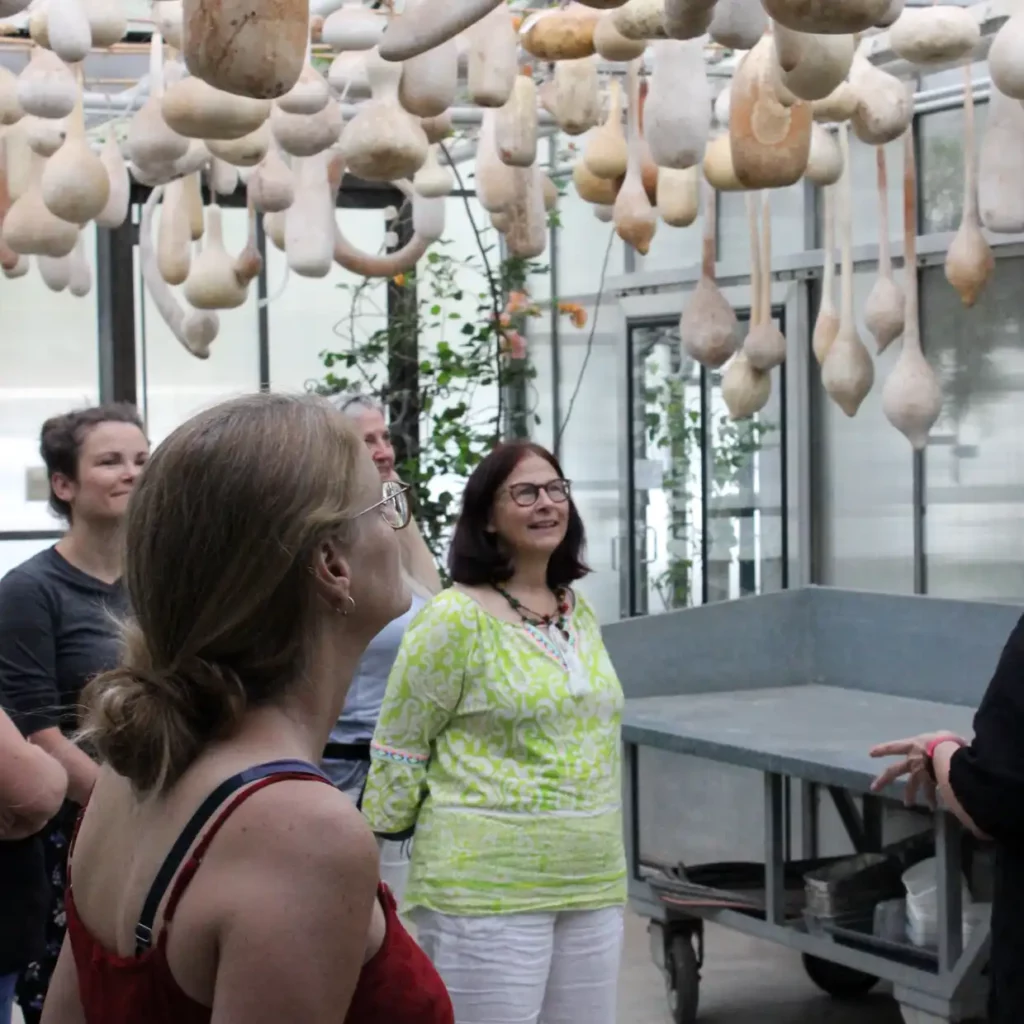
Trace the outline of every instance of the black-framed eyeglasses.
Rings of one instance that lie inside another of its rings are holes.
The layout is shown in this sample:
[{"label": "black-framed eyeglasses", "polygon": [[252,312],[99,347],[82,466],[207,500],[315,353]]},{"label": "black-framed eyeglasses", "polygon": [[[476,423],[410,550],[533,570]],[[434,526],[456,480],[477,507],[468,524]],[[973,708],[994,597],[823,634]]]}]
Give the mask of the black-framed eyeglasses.
[{"label": "black-framed eyeglasses", "polygon": [[357,514],[355,518],[373,511],[377,509],[387,524],[396,530],[402,529],[409,524],[411,517],[411,510],[408,497],[409,486],[396,481],[384,481],[383,486],[383,499]]},{"label": "black-framed eyeglasses", "polygon": [[521,507],[529,507],[535,504],[543,491],[553,503],[565,503],[570,497],[570,481],[563,479],[555,479],[543,484],[538,484],[527,482],[516,483],[506,488],[514,503]]}]

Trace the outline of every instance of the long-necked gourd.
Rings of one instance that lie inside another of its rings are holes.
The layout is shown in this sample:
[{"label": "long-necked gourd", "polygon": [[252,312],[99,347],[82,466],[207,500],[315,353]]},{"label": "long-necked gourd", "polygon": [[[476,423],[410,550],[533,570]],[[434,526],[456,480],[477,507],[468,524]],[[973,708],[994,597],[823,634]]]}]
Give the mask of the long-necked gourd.
[{"label": "long-necked gourd", "polygon": [[[712,98],[705,67],[703,42],[699,39],[689,41],[667,40],[654,42],[651,46],[654,59],[654,68],[644,109],[644,134],[656,166],[681,170],[698,164],[703,157],[710,133],[712,109]],[[686,103],[680,102],[680,97],[686,97]]]},{"label": "long-necked gourd", "polygon": [[853,297],[852,220],[852,193],[848,138],[846,125],[839,125],[839,134],[845,172],[840,184],[839,229],[841,252],[841,292],[840,321],[837,333],[825,356],[821,372],[823,386],[828,394],[849,418],[854,416],[874,383],[874,364],[870,354],[857,333]]},{"label": "long-necked gourd", "polygon": [[1000,28],[993,39],[988,55],[988,66],[992,83],[1005,95],[1017,100],[1024,100],[1024,5],[1021,5]]},{"label": "long-necked gourd", "polygon": [[805,175],[806,179],[816,186],[823,187],[832,185],[839,181],[843,168],[841,149],[830,131],[818,123],[813,123],[812,128],[810,151]]},{"label": "long-necked gourd", "polygon": [[48,0],[47,11],[47,24],[49,47],[64,62],[73,64],[83,61],[92,46],[91,30],[82,0]]},{"label": "long-necked gourd", "polygon": [[0,137],[0,267],[6,273],[12,271],[16,268],[21,257],[10,248],[3,239],[2,234],[3,222],[13,202],[8,171],[8,152],[9,138]]},{"label": "long-necked gourd", "polygon": [[584,58],[562,60],[555,63],[553,100],[552,104],[554,117],[561,129],[568,135],[580,135],[596,125],[600,119],[600,95],[596,55]]},{"label": "long-necked gourd", "polygon": [[944,269],[946,278],[960,296],[965,306],[969,308],[974,305],[995,269],[993,253],[981,230],[979,219],[976,169],[975,122],[971,62],[964,64],[964,144],[963,148],[964,170],[963,200],[961,221],[956,235],[947,252]]},{"label": "long-necked gourd", "polygon": [[715,282],[716,193],[706,181],[704,185],[702,259],[701,276],[683,308],[679,324],[681,345],[687,354],[709,369],[717,369],[723,366],[737,350],[737,320],[734,312]]},{"label": "long-necked gourd", "polygon": [[246,302],[248,288],[239,281],[235,271],[234,260],[227,251],[223,242],[221,210],[216,204],[210,204],[206,211],[206,230],[201,250],[193,260],[183,287],[183,293],[187,301],[195,308],[208,310],[237,308]]},{"label": "long-necked gourd", "polygon": [[892,75],[875,67],[864,57],[858,54],[854,59],[850,76],[850,83],[857,97],[857,105],[849,122],[858,140],[871,145],[884,145],[900,137],[909,127],[913,113],[912,95],[903,82]]},{"label": "long-necked gourd", "polygon": [[799,99],[811,101],[825,99],[846,79],[851,67],[855,50],[853,36],[798,33],[777,24],[773,28],[773,39],[782,84]]},{"label": "long-necked gourd", "polygon": [[850,120],[856,112],[858,104],[858,96],[856,92],[848,81],[843,81],[825,99],[811,101],[812,115],[815,121],[836,124]]},{"label": "long-necked gourd", "polygon": [[207,177],[209,188],[214,198],[218,195],[232,195],[238,186],[239,180],[238,168],[224,161],[213,157],[207,170]]},{"label": "long-necked gourd", "polygon": [[508,102],[498,110],[495,125],[495,138],[498,155],[502,162],[511,166],[528,167],[535,163],[537,147],[537,106],[536,89],[532,76],[518,75]]},{"label": "long-necked gourd", "polygon": [[760,0],[717,0],[708,31],[714,41],[730,49],[745,50],[751,49],[759,40],[768,26],[768,21]]},{"label": "long-necked gourd", "polygon": [[23,111],[28,114],[43,118],[61,118],[67,116],[73,108],[78,94],[77,86],[73,75],[65,63],[54,53],[37,46],[32,48],[29,61],[18,77],[17,88],[17,100]]},{"label": "long-necked gourd", "polygon": [[687,227],[694,223],[699,211],[699,186],[700,180],[699,167],[696,166],[681,170],[659,167],[656,200],[656,207],[659,216],[664,223],[672,227]]},{"label": "long-necked gourd", "polygon": [[69,127],[63,146],[47,161],[41,182],[41,192],[44,203],[51,212],[62,219],[80,225],[96,217],[105,208],[110,192],[110,180],[102,160],[92,150],[86,138],[81,95],[69,120]]},{"label": "long-necked gourd", "polygon": [[510,203],[515,186],[511,167],[502,162],[497,152],[496,133],[497,112],[493,108],[484,110],[478,137],[474,176],[474,180],[478,201],[485,210],[491,213],[504,211]]},{"label": "long-necked gourd", "polygon": [[347,2],[326,17],[321,32],[321,41],[336,52],[368,50],[380,44],[386,25],[386,20],[383,14],[368,7],[359,0]]},{"label": "long-necked gourd", "polygon": [[600,206],[613,207],[617,195],[624,181],[624,177],[613,179],[600,178],[593,174],[589,169],[584,159],[579,159],[573,166],[572,175],[573,185],[580,198],[587,202]]},{"label": "long-necked gourd", "polygon": [[149,66],[150,88],[149,95],[142,107],[135,113],[130,122],[127,135],[127,152],[133,164],[141,168],[161,167],[172,164],[188,152],[189,140],[168,125],[163,115],[162,105],[164,89],[163,64],[163,44],[160,32],[153,32],[150,42]]},{"label": "long-necked gourd", "polygon": [[643,177],[640,121],[641,117],[637,61],[629,66],[627,82],[628,101],[627,114],[629,152],[626,176],[613,204],[613,220],[617,234],[625,242],[644,256],[648,252],[657,228],[657,216],[644,186]]},{"label": "long-necked gourd", "polygon": [[68,255],[73,249],[79,232],[77,226],[53,215],[42,200],[41,179],[45,172],[43,160],[34,156],[35,177],[23,193],[14,200],[3,222],[3,239],[14,252],[27,255],[41,255],[59,258]]},{"label": "long-necked gourd", "polygon": [[397,94],[402,66],[386,62],[373,51],[369,51],[366,65],[373,98],[362,106],[355,116],[342,130],[339,146],[352,173],[366,180],[387,181],[412,177],[426,159],[428,147],[426,136],[418,120],[401,108]]},{"label": "long-necked gourd", "polygon": [[330,88],[344,100],[351,100],[369,97],[371,92],[366,70],[367,58],[371,53],[376,54],[376,48],[366,51],[343,51],[333,60],[328,70],[327,78]]},{"label": "long-necked gourd", "polygon": [[[751,328],[743,344],[743,352],[753,369],[766,373],[785,362],[787,345],[785,337],[776,324],[772,313],[771,290],[771,219],[769,191],[765,190],[761,192],[760,211],[762,228],[759,240],[752,235],[752,242],[755,248],[760,244],[760,280],[758,286],[760,293],[760,322]],[[751,199],[751,212],[755,220],[758,213],[757,204]]]},{"label": "long-necked gourd", "polygon": [[619,83],[614,78],[608,84],[608,111],[606,119],[590,136],[584,150],[583,159],[589,171],[600,178],[615,179],[621,178],[626,172],[628,157],[628,148],[622,124],[621,93]]},{"label": "long-necked gourd", "polygon": [[511,11],[507,4],[502,3],[466,32],[468,50],[467,57],[466,86],[470,101],[479,107],[501,107],[508,101],[518,74],[518,58],[519,42]]},{"label": "long-necked gourd", "polygon": [[310,19],[308,0],[279,0],[272,4],[258,4],[250,0],[223,0],[215,4],[200,0],[183,0],[183,41],[185,62],[190,72],[219,90],[240,96],[267,100],[283,96],[296,84],[305,61]]},{"label": "long-necked gourd", "polygon": [[[743,343],[726,366],[721,378],[721,393],[731,419],[738,420],[750,418],[766,405],[771,393],[771,381],[770,374],[753,366],[747,352],[752,336],[755,344],[758,335],[765,325],[762,249],[759,238],[756,195],[749,192],[744,197],[751,239],[751,298],[748,331]],[[767,314],[770,319],[770,304]]]},{"label": "long-necked gourd", "polygon": [[293,169],[296,176],[296,194],[293,202],[284,215],[285,248],[289,269],[300,276],[318,278],[326,276],[330,270],[334,256],[335,195],[328,173],[328,153],[322,152],[316,155],[296,160]]},{"label": "long-necked gourd", "polygon": [[421,5],[399,16],[390,19],[380,46],[380,55],[385,61],[398,62],[412,58],[446,42],[482,19],[503,0],[467,0],[455,5],[446,0],[428,0]]},{"label": "long-necked gourd", "polygon": [[151,192],[143,206],[139,230],[139,257],[141,274],[148,294],[167,326],[185,349],[198,358],[205,359],[209,357],[209,348],[219,330],[219,320],[215,312],[194,310],[181,305],[159,273],[152,235],[152,225],[156,204],[160,201],[165,186],[157,186]]},{"label": "long-necked gourd", "polygon": [[109,189],[107,202],[95,219],[98,226],[113,229],[121,226],[127,217],[130,197],[130,180],[127,167],[114,131],[109,131],[99,156],[108,178]]},{"label": "long-necked gourd", "polygon": [[122,4],[117,0],[81,0],[89,24],[92,47],[104,49],[111,47],[120,41],[127,31],[128,23]]},{"label": "long-necked gourd", "polygon": [[594,32],[601,13],[572,2],[568,7],[561,9],[551,9],[534,13],[524,21],[520,29],[520,41],[524,49],[535,58],[545,61],[577,60],[594,54]]},{"label": "long-necked gourd", "polygon": [[990,92],[988,115],[979,155],[979,210],[982,224],[989,230],[998,233],[1024,233],[1024,176],[1020,173],[1024,163],[1024,105],[1002,93],[993,82]]},{"label": "long-necked gourd", "polygon": [[428,118],[421,118],[420,123],[426,135],[429,144],[433,145],[441,142],[453,133],[453,123],[451,113],[447,111],[439,116]]},{"label": "long-necked gourd", "polygon": [[182,50],[183,18],[183,9],[182,0],[155,0],[152,5],[154,24],[166,43],[177,51]]},{"label": "long-necked gourd", "polygon": [[877,24],[885,15],[891,0],[790,0],[762,0],[766,11],[773,20],[797,32],[832,34],[843,34],[863,32]]},{"label": "long-necked gourd", "polygon": [[663,0],[663,27],[665,35],[671,38],[683,40],[699,38],[709,31],[714,16],[716,4],[713,0]]},{"label": "long-necked gourd", "polygon": [[782,105],[772,86],[774,47],[771,36],[765,36],[742,60],[732,81],[728,132],[733,166],[737,178],[748,188],[778,188],[793,184],[804,174],[809,156],[812,118],[810,105],[800,100],[790,106]]},{"label": "long-necked gourd", "polygon": [[332,98],[321,110],[312,115],[297,115],[287,113],[275,105],[270,118],[270,129],[274,139],[283,152],[295,157],[305,157],[314,155],[331,147],[338,142],[344,125],[341,106]]},{"label": "long-necked gourd", "polygon": [[242,249],[233,261],[233,268],[239,284],[246,287],[258,277],[263,265],[263,260],[259,250],[258,237],[258,214],[251,199],[247,197],[247,233],[246,242]]},{"label": "long-necked gourd", "polygon": [[647,41],[628,39],[620,33],[615,24],[613,11],[605,11],[598,20],[594,28],[593,41],[595,52],[604,59],[613,62],[628,62],[638,58],[645,52]]},{"label": "long-necked gourd", "polygon": [[879,259],[878,274],[864,304],[864,319],[865,325],[876,341],[876,352],[881,353],[902,333],[905,319],[905,298],[902,290],[893,277],[889,233],[888,202],[888,187],[885,148],[880,146],[876,149],[877,185],[879,208]]},{"label": "long-necked gourd", "polygon": [[890,423],[906,436],[914,450],[921,450],[926,446],[929,432],[940,415],[943,403],[941,389],[936,374],[923,354],[920,337],[916,248],[917,213],[915,159],[912,131],[907,133],[904,148],[904,287],[906,295],[906,317],[900,353],[884,384],[882,392],[882,409]]},{"label": "long-necked gourd", "polygon": [[306,58],[298,79],[292,88],[276,100],[277,106],[287,113],[297,115],[312,115],[323,109],[330,97],[330,89],[324,77],[311,63],[311,44],[307,44]]},{"label": "long-necked gourd", "polygon": [[509,220],[505,235],[506,248],[511,256],[526,259],[535,259],[544,253],[547,241],[547,220],[544,202],[542,174],[539,164],[535,163],[529,167],[511,167],[513,182],[512,198],[505,210]]},{"label": "long-necked gourd", "polygon": [[66,118],[54,119],[37,117],[33,115],[26,115],[18,125],[23,128],[25,140],[30,149],[39,156],[46,157],[52,156],[63,144],[67,134],[68,122]]},{"label": "long-necked gourd", "polygon": [[824,208],[823,212],[824,228],[823,269],[820,302],[812,333],[812,351],[819,365],[823,364],[829,350],[834,341],[839,329],[839,319],[834,302],[835,257],[835,186],[824,188]]},{"label": "long-necked gourd", "polygon": [[283,211],[290,207],[295,198],[295,184],[293,172],[284,162],[276,146],[272,145],[261,163],[256,167],[246,183],[248,200],[256,210],[262,213],[271,213]]},{"label": "long-necked gourd", "polygon": [[731,192],[744,191],[746,187],[737,177],[733,163],[729,133],[724,133],[712,139],[706,148],[702,165],[704,176],[715,191]]},{"label": "long-necked gourd", "polygon": [[914,64],[924,66],[947,63],[964,59],[970,56],[980,43],[980,27],[974,16],[967,8],[950,4],[933,4],[922,7],[906,7],[888,31],[889,46],[897,55]]},{"label": "long-necked gourd", "polygon": [[[450,39],[429,50],[402,63],[397,95],[401,106],[409,113],[418,117],[437,116],[449,108],[454,102],[458,81],[458,49],[454,39]],[[407,0],[406,11],[410,10],[413,3],[424,3],[428,0]]]},{"label": "long-necked gourd", "polygon": [[192,242],[188,208],[184,193],[183,179],[178,179],[165,186],[157,231],[156,251],[157,265],[161,277],[170,285],[181,285],[187,280],[191,265]]},{"label": "long-necked gourd", "polygon": [[161,109],[165,122],[183,137],[210,140],[233,140],[249,134],[259,128],[270,117],[271,101],[232,94],[212,86],[202,79],[192,75],[170,85],[163,96]]},{"label": "long-necked gourd", "polygon": [[905,6],[905,0],[888,0],[888,4],[884,13],[874,23],[876,28],[887,28],[894,24],[901,14]]},{"label": "long-necked gourd", "polygon": [[203,237],[205,226],[204,207],[202,193],[201,174],[197,172],[183,177],[183,196],[189,219],[191,237],[192,241],[197,241]]}]

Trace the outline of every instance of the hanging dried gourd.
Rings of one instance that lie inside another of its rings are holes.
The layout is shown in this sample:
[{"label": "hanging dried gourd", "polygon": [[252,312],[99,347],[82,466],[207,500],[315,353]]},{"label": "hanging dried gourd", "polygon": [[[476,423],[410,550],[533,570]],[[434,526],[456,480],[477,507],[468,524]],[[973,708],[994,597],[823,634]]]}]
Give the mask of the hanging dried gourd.
[{"label": "hanging dried gourd", "polygon": [[835,238],[834,187],[824,188],[824,209],[823,214],[824,226],[823,271],[820,302],[812,333],[812,351],[819,365],[823,365],[825,358],[835,339],[839,328],[839,321],[834,302],[835,254]]},{"label": "hanging dried gourd", "polygon": [[321,30],[321,42],[336,52],[369,50],[380,43],[387,23],[383,13],[365,5],[360,0],[353,2],[346,2],[327,16]]},{"label": "hanging dried gourd", "polygon": [[318,278],[328,275],[334,260],[335,210],[335,193],[328,174],[328,153],[321,153],[295,161],[296,191],[295,199],[284,215],[284,245],[289,269],[300,276]]},{"label": "hanging dried gourd", "polygon": [[164,190],[157,230],[156,253],[157,268],[164,281],[175,286],[183,284],[188,277],[191,265],[192,241],[188,208],[182,178],[168,184]]},{"label": "hanging dried gourd", "polygon": [[518,75],[507,104],[498,109],[495,125],[495,138],[498,155],[502,162],[511,166],[528,167],[535,163],[537,147],[537,100],[535,83],[530,75]]},{"label": "hanging dried gourd", "polygon": [[808,181],[817,186],[823,187],[835,184],[841,178],[843,167],[841,151],[831,132],[818,123],[814,123],[812,127],[811,144],[805,176]]},{"label": "hanging dried gourd", "polygon": [[900,354],[883,387],[882,406],[885,416],[910,442],[914,450],[921,450],[926,446],[929,432],[941,413],[943,401],[941,389],[936,375],[923,354],[920,337],[916,248],[917,215],[915,158],[912,132],[907,132],[904,149],[904,287],[906,297],[906,317]]},{"label": "hanging dried gourd", "polygon": [[885,16],[890,0],[762,0],[765,9],[773,20],[797,32],[831,34],[846,34],[863,32],[877,24]]},{"label": "hanging dried gourd", "polygon": [[752,280],[752,287],[759,291],[759,318],[756,324],[752,321],[751,327],[743,343],[742,350],[752,368],[766,374],[785,361],[787,350],[786,339],[776,324],[772,313],[771,290],[771,220],[769,192],[765,189],[761,194],[760,213],[762,220],[762,228],[759,240],[756,232],[757,205],[752,195],[747,192],[748,214],[752,223],[752,253],[760,246],[759,272],[760,276],[756,286]]},{"label": "hanging dried gourd", "polygon": [[164,94],[161,104],[161,111],[168,126],[184,137],[211,140],[229,140],[238,139],[255,131],[268,119],[272,106],[268,100],[251,98],[230,93],[214,87],[198,77],[190,76],[170,85]]},{"label": "hanging dried gourd", "polygon": [[[703,43],[700,39],[692,41],[665,40],[652,43],[654,66],[644,110],[644,133],[654,162],[657,166],[681,170],[698,164],[703,157],[710,133],[712,106],[711,92],[706,73]],[[686,97],[685,103],[680,102],[680,97]]]},{"label": "hanging dried gourd", "polygon": [[501,107],[507,102],[518,74],[518,60],[519,40],[508,4],[502,3],[466,32],[468,46],[467,69],[467,89],[470,102],[483,107]]},{"label": "hanging dried gourd", "polygon": [[648,41],[642,39],[638,40],[628,39],[616,29],[613,11],[606,11],[597,21],[593,35],[593,44],[596,53],[606,60],[614,62],[628,62],[643,56]]},{"label": "hanging dried gourd", "polygon": [[254,209],[262,213],[280,212],[291,206],[295,196],[295,182],[293,172],[284,162],[276,146],[271,145],[261,163],[256,167],[246,183],[247,199]]},{"label": "hanging dried gourd", "polygon": [[187,301],[197,309],[207,310],[236,308],[244,304],[248,295],[248,288],[238,280],[233,259],[227,251],[223,242],[221,210],[216,204],[210,204],[206,211],[206,231],[201,250],[193,261],[183,288],[183,293]]},{"label": "hanging dried gourd", "polygon": [[846,78],[851,68],[855,50],[853,36],[798,33],[777,24],[773,28],[774,46],[781,84],[797,98],[809,101],[826,99]]},{"label": "hanging dried gourd", "polygon": [[613,79],[608,84],[608,110],[607,117],[603,124],[591,133],[584,151],[583,159],[588,170],[599,178],[614,179],[621,178],[626,172],[628,157],[628,148],[622,125],[621,92],[618,82]]},{"label": "hanging dried gourd", "polygon": [[1018,100],[1024,100],[1024,6],[1020,6],[996,33],[988,53],[988,66],[992,83],[1005,95]]},{"label": "hanging dried gourd", "polygon": [[330,148],[338,142],[344,125],[341,106],[332,98],[320,111],[312,115],[298,115],[286,113],[275,105],[270,118],[270,131],[275,141],[284,153],[296,157],[305,157],[314,155]]},{"label": "hanging dried gourd", "polygon": [[43,201],[41,190],[41,179],[45,171],[45,163],[40,157],[33,156],[33,179],[24,192],[14,200],[3,221],[3,240],[14,252],[26,255],[39,255],[57,258],[67,256],[73,249],[79,234],[77,226],[52,214]]},{"label": "hanging dried gourd", "polygon": [[663,222],[671,227],[687,227],[694,223],[699,211],[699,192],[700,178],[699,167],[692,167],[681,170],[659,167],[656,200],[657,213]]},{"label": "hanging dried gourd", "polygon": [[1024,233],[1024,185],[1020,172],[1024,164],[1024,106],[1018,101],[1003,94],[993,83],[990,92],[986,125],[979,156],[979,211],[982,223],[988,230],[998,233]]},{"label": "hanging dried gourd", "polygon": [[905,298],[902,290],[893,277],[890,248],[888,206],[888,190],[885,147],[878,147],[876,151],[878,200],[879,204],[879,259],[878,274],[864,305],[864,324],[876,340],[876,352],[881,353],[902,333],[905,319]]},{"label": "hanging dried gourd", "polygon": [[909,127],[913,113],[913,102],[911,93],[903,82],[894,76],[875,67],[865,58],[859,54],[854,58],[849,81],[857,97],[857,106],[850,120],[852,129],[859,140],[870,145],[884,145],[900,137]]},{"label": "hanging dried gourd", "polygon": [[559,61],[585,58],[594,54],[594,34],[600,13],[577,3],[570,3],[566,8],[552,9],[534,13],[524,21],[520,29],[520,42],[524,49],[535,58],[545,61]]},{"label": "hanging dried gourd", "polygon": [[657,216],[644,185],[642,161],[643,157],[640,124],[639,74],[636,61],[629,66],[627,82],[628,99],[627,110],[627,121],[629,133],[629,152],[626,176],[615,198],[613,206],[613,219],[618,236],[642,255],[646,255],[657,228]]},{"label": "hanging dried gourd", "polygon": [[[400,104],[408,113],[421,117],[436,116],[444,112],[454,103],[458,81],[458,49],[455,40],[451,39],[421,54],[407,60],[402,63],[397,95]],[[426,0],[407,0],[406,11],[411,10],[413,4],[426,2]]]},{"label": "hanging dried gourd", "polygon": [[455,186],[455,182],[453,176],[447,167],[442,167],[438,160],[438,149],[437,145],[432,145],[429,150],[427,159],[423,166],[417,171],[412,181],[413,188],[418,195],[427,198],[439,198],[449,195]]},{"label": "hanging dried gourd", "polygon": [[560,128],[568,135],[581,135],[600,122],[600,100],[597,58],[592,56],[587,58],[561,60],[555,64],[553,96],[551,110]]},{"label": "hanging dried gourd", "polygon": [[505,210],[508,220],[505,236],[506,250],[513,258],[534,259],[543,254],[547,240],[547,220],[544,202],[542,173],[538,164],[528,167],[510,167],[513,179],[513,191],[511,200]]},{"label": "hanging dried gourd", "polygon": [[114,131],[109,131],[101,151],[100,158],[108,178],[109,190],[107,202],[95,219],[97,226],[113,229],[121,226],[127,218],[130,198],[130,179],[127,167]]},{"label": "hanging dried gourd", "polygon": [[409,59],[441,45],[478,22],[493,10],[503,0],[464,0],[456,6],[445,0],[432,0],[399,16],[390,18],[387,31],[379,46],[382,59],[391,62],[399,62]]},{"label": "hanging dried gourd", "polygon": [[307,51],[303,68],[295,85],[276,101],[277,106],[286,113],[297,115],[311,115],[321,111],[330,98],[330,89],[323,75],[312,65],[311,44],[307,44]]},{"label": "hanging dried gourd", "polygon": [[17,78],[17,100],[24,113],[43,118],[62,118],[70,114],[76,102],[78,91],[74,77],[65,63],[53,53],[37,46],[32,48],[29,61]]},{"label": "hanging dried gourd", "polygon": [[768,26],[768,20],[759,0],[717,0],[714,6],[713,14],[708,31],[714,41],[727,48],[739,50],[749,50],[759,41]]},{"label": "hanging dried gourd", "polygon": [[923,66],[946,64],[968,58],[979,45],[981,37],[980,28],[973,14],[967,8],[950,4],[933,4],[923,7],[906,7],[888,32],[889,45],[895,54],[912,63]]}]

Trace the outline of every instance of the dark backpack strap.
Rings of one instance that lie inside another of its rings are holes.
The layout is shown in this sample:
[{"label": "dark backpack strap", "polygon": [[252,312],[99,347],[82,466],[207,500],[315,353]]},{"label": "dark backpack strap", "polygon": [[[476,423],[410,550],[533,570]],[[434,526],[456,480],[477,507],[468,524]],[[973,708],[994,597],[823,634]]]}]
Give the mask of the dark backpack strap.
[{"label": "dark backpack strap", "polygon": [[[157,873],[146,899],[136,929],[136,956],[152,946],[153,928],[157,913],[167,891],[175,883],[165,916],[168,923],[177,903],[214,836],[233,811],[249,796],[270,783],[292,779],[309,779],[330,783],[329,779],[314,765],[298,760],[280,760],[251,767],[226,779],[207,797],[195,812],[174,844]],[[187,877],[182,873],[175,882],[175,877],[203,829],[212,819],[212,824],[189,859]],[[235,793],[235,799],[213,820],[218,810]]]}]

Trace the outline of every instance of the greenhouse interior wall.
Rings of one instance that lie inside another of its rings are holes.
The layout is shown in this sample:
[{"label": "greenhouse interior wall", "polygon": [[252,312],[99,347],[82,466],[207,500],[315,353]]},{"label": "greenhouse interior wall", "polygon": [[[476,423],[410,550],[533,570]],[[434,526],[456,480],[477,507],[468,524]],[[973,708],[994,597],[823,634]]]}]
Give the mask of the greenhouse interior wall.
[{"label": "greenhouse interior wall", "polygon": [[[942,378],[946,405],[925,451],[917,456],[882,416],[879,384],[896,355],[895,346],[876,360],[876,385],[854,420],[825,398],[809,339],[823,266],[818,193],[804,182],[772,193],[773,311],[788,337],[788,361],[773,373],[773,400],[743,437],[726,422],[717,373],[684,364],[678,342],[678,315],[700,272],[700,223],[684,230],[661,226],[647,256],[637,256],[568,188],[550,235],[548,272],[531,277],[529,289],[546,313],[531,322],[528,352],[536,374],[529,387],[532,436],[559,453],[586,524],[591,574],[582,585],[605,621],[811,583],[888,592],[1005,601],[1024,598],[1024,441],[1019,412],[1024,370],[1020,347],[1024,238],[1001,236],[993,243],[998,269],[974,309],[966,310],[943,277],[942,262],[961,212],[963,112],[957,96],[916,116],[919,183],[919,283],[925,351]],[[327,280],[284,279],[284,257],[267,242],[263,310],[254,292],[242,308],[221,313],[221,332],[207,361],[196,360],[180,346],[147,302],[135,257],[131,282],[95,263],[104,246],[92,225],[85,230],[98,287],[84,300],[48,291],[37,274],[14,282],[0,277],[0,574],[60,536],[38,488],[38,430],[45,417],[77,405],[126,396],[111,379],[105,346],[132,343],[110,335],[110,316],[123,289],[131,288],[134,321],[134,393],[155,444],[199,407],[258,388],[301,391],[326,373],[320,354],[337,340],[357,279],[335,266]],[[876,268],[878,231],[873,148],[851,141],[854,199],[855,304],[860,309]],[[742,320],[749,308],[749,241],[743,196],[724,194],[719,205],[718,280]],[[471,194],[447,199],[447,252],[471,262],[480,251],[474,226],[487,218]],[[659,386],[675,378],[694,429],[681,448],[660,445],[653,422]],[[338,220],[357,247],[377,252],[386,231],[382,209],[342,209]],[[360,331],[369,333],[387,321],[386,281],[366,291]],[[562,172],[587,139],[556,136],[549,142],[549,164]],[[246,211],[228,208],[224,216],[227,247],[236,251],[245,243]],[[557,302],[578,302],[588,313],[583,327],[548,311]],[[902,175],[902,141],[887,146],[890,183]],[[901,192],[892,188],[889,234],[899,236]],[[924,77],[921,90],[961,81],[955,71]],[[984,92],[978,92],[979,131],[985,124]],[[472,162],[460,165],[467,186],[472,188]],[[421,351],[439,340],[423,334]]]}]

